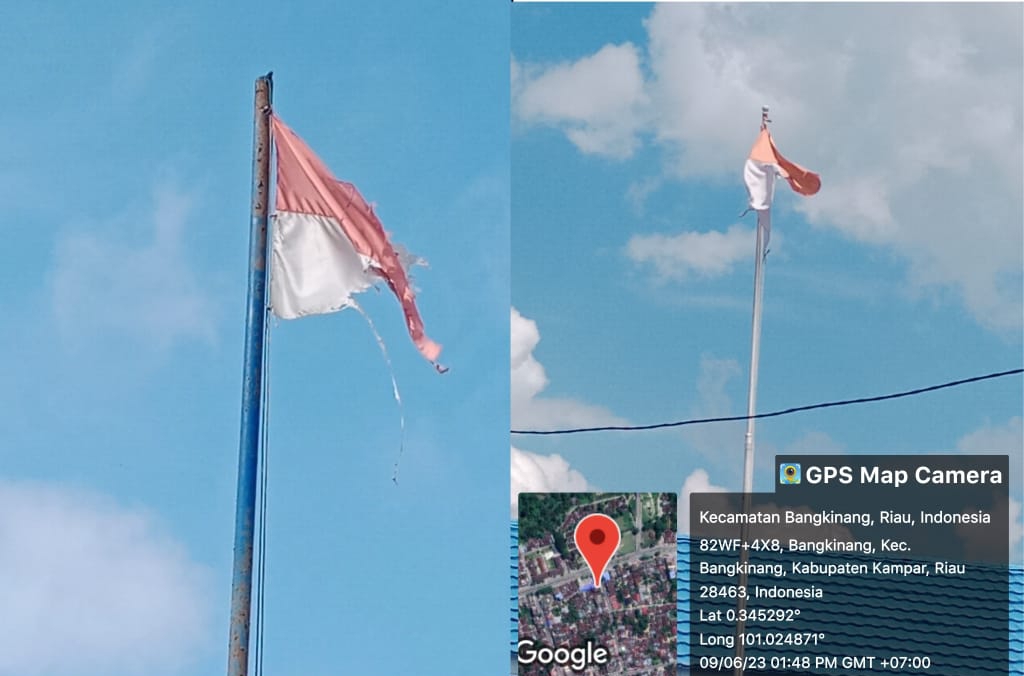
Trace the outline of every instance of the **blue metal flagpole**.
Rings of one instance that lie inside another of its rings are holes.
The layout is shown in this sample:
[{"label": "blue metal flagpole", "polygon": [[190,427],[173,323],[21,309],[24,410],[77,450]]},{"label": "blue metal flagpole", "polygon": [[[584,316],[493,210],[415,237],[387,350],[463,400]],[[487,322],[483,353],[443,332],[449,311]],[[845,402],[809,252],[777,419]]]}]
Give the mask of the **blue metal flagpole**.
[{"label": "blue metal flagpole", "polygon": [[272,74],[268,73],[255,82],[254,142],[250,255],[242,395],[238,479],[237,488],[232,591],[231,601],[228,676],[247,676],[257,480],[261,413],[263,346],[266,308],[266,255],[270,182],[270,116]]}]

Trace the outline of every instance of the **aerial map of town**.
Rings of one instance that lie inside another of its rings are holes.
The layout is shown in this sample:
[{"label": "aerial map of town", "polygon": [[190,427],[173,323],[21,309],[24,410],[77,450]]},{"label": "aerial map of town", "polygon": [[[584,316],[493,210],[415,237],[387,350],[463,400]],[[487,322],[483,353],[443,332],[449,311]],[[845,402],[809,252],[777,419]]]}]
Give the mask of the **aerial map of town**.
[{"label": "aerial map of town", "polygon": [[578,675],[639,676],[676,674],[676,548],[677,496],[673,493],[525,493],[519,495],[519,625],[518,664],[520,676]]}]

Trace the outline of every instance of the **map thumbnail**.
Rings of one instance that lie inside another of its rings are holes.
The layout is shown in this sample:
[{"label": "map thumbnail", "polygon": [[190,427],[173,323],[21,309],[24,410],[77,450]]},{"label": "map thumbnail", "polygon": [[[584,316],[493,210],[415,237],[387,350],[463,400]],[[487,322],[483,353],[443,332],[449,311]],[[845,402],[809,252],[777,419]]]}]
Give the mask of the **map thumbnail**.
[{"label": "map thumbnail", "polygon": [[[519,675],[526,676],[585,674],[599,676],[676,675],[676,546],[677,496],[673,493],[584,493],[532,494],[519,495]],[[583,519],[591,514],[604,514],[617,524],[621,542],[595,585],[595,574],[575,543],[576,528]]]}]

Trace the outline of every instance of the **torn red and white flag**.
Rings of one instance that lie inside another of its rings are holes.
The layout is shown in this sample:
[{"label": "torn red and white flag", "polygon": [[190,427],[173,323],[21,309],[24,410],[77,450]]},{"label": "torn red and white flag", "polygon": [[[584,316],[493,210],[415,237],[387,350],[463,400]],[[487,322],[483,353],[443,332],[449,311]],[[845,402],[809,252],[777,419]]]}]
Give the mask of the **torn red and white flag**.
[{"label": "torn red and white flag", "polygon": [[758,214],[758,227],[762,229],[764,234],[764,243],[766,247],[770,234],[770,209],[774,194],[774,183],[776,175],[786,179],[794,191],[805,196],[815,195],[821,186],[820,176],[784,158],[778,151],[767,128],[762,129],[745,163],[744,178],[749,196],[749,206]]},{"label": "torn red and white flag", "polygon": [[408,266],[419,261],[392,243],[375,213],[353,184],[338,180],[300,137],[275,115],[271,115],[273,139],[277,158],[275,215],[272,236],[270,306],[275,315],[283,319],[328,313],[355,306],[353,295],[369,288],[377,281],[384,281],[398,299],[404,313],[409,334],[420,353],[435,365],[442,347],[427,337],[415,300],[415,295],[409,279]]}]

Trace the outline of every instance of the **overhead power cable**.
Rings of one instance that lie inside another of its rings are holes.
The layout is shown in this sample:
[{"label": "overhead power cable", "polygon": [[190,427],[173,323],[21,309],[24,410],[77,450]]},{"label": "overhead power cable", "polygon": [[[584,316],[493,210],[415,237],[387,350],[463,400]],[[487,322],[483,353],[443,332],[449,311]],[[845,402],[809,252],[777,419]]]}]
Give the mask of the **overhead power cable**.
[{"label": "overhead power cable", "polygon": [[627,425],[605,426],[549,430],[511,430],[511,434],[522,435],[561,435],[591,432],[622,431],[639,431],[679,427],[691,425],[725,422],[745,421],[749,419],[772,418],[804,411],[903,398],[977,382],[1024,373],[1024,369],[1020,368],[987,374],[890,394],[819,403],[789,408],[782,410],[756,414],[752,416],[745,415],[691,419],[642,425]]}]

